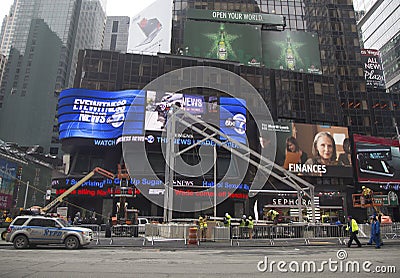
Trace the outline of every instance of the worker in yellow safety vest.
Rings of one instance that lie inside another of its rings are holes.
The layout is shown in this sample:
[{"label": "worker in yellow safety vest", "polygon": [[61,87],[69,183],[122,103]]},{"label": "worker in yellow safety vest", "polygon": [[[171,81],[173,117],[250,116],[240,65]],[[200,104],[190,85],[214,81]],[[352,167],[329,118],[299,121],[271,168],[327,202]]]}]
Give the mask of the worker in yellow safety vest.
[{"label": "worker in yellow safety vest", "polygon": [[273,221],[274,224],[277,224],[278,222],[278,218],[279,214],[276,210],[272,209],[270,209],[267,213],[267,218],[272,221]]},{"label": "worker in yellow safety vest", "polygon": [[199,219],[200,236],[200,240],[203,241],[207,240],[206,239],[207,231],[208,224],[207,226],[207,217],[205,216],[204,218],[200,216]]},{"label": "worker in yellow safety vest", "polygon": [[362,195],[364,198],[365,204],[370,204],[372,203],[372,199],[373,191],[369,188],[365,186],[362,186]]},{"label": "worker in yellow safety vest", "polygon": [[359,248],[360,247],[362,246],[357,236],[359,229],[358,225],[355,219],[354,219],[350,216],[348,216],[348,223],[346,229],[346,230],[350,232],[350,238],[347,245],[350,249],[351,244],[354,239],[357,244]]}]

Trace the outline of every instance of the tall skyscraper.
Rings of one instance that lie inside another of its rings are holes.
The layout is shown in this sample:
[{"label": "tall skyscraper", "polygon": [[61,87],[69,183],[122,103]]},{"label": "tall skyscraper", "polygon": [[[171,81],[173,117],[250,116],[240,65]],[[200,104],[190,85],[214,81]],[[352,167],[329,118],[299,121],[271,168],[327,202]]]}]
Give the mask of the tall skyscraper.
[{"label": "tall skyscraper", "polygon": [[129,16],[108,16],[106,22],[105,30],[104,35],[104,39],[103,50],[108,50],[121,52],[125,53],[127,52],[130,20]]},{"label": "tall skyscraper", "polygon": [[75,73],[78,48],[101,48],[105,16],[104,9],[99,0],[15,0],[3,28],[1,49],[3,53],[8,54],[7,61],[0,92],[0,99],[3,98],[2,105],[0,109],[0,136],[3,140],[15,142],[21,145],[39,145],[43,147],[45,152],[58,153],[58,137],[57,124],[55,118],[58,92],[72,84]]},{"label": "tall skyscraper", "polygon": [[399,1],[393,0],[374,0],[367,3],[363,3],[359,1],[354,1],[354,7],[360,16],[358,22],[358,26],[360,30],[361,38],[364,48],[369,49],[375,49],[381,52],[384,71],[385,73],[386,88],[391,91],[396,92],[400,92],[400,69],[399,65],[400,61],[400,5]]}]

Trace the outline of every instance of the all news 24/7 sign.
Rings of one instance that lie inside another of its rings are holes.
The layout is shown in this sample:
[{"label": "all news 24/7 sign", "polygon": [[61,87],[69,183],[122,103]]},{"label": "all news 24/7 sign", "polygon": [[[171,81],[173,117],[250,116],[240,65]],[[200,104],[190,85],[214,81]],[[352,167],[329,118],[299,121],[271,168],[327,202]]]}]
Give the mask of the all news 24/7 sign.
[{"label": "all news 24/7 sign", "polygon": [[367,87],[378,88],[385,88],[385,84],[382,63],[380,58],[380,54],[378,50],[370,49],[362,49],[361,52],[362,61],[364,65],[364,75],[366,82]]}]

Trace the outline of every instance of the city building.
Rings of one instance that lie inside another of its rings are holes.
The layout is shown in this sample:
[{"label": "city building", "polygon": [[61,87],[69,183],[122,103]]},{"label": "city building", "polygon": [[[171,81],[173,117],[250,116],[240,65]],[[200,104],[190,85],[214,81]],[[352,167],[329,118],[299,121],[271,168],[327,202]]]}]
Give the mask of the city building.
[{"label": "city building", "polygon": [[116,51],[124,53],[127,53],[130,22],[130,18],[126,16],[108,16],[106,21],[106,25],[104,35],[104,39],[103,50],[107,50]]},{"label": "city building", "polygon": [[[212,105],[226,101],[227,94],[208,87],[211,83],[237,92],[241,89],[225,71],[217,73],[207,83],[190,89],[191,80],[201,80],[202,73],[185,74],[178,70],[194,66],[213,67],[238,75],[250,83],[268,106],[274,125],[265,124],[261,132],[248,132],[256,126],[254,118],[265,116],[265,112],[252,94],[241,98],[248,110],[256,111],[252,118],[248,115],[246,122],[249,147],[258,151],[266,146],[270,132],[275,132],[277,139],[275,162],[315,186],[315,195],[318,211],[330,215],[332,222],[349,214],[363,218],[370,211],[352,206],[352,194],[360,191],[362,184],[367,183],[377,192],[399,191],[393,184],[400,183],[400,179],[391,163],[397,164],[389,153],[396,150],[396,143],[371,136],[390,138],[396,136],[394,121],[399,117],[399,94],[383,92],[381,88],[370,89],[365,79],[363,59],[352,1],[348,0],[293,0],[280,1],[260,0],[235,1],[229,0],[175,0],[169,22],[157,15],[142,15],[134,25],[143,36],[134,46],[140,46],[140,54],[122,53],[118,51],[85,49],[80,51],[73,83],[59,94],[58,127],[63,152],[64,172],[53,175],[52,187],[58,195],[98,165],[116,174],[127,161],[121,142],[129,140],[122,134],[120,122],[121,114],[114,107],[125,110],[132,100],[131,94],[144,101],[137,105],[139,127],[128,139],[144,146],[153,174],[149,175],[146,168],[135,168],[136,174],[129,181],[92,178],[82,188],[69,196],[70,201],[88,211],[94,210],[106,219],[126,202],[126,207],[139,209],[141,215],[163,216],[166,173],[165,160],[161,151],[166,142],[162,124],[167,116],[160,112],[164,103],[173,98],[185,106],[187,99],[199,104],[196,116],[220,119],[216,126],[232,125],[232,119],[224,119]],[[245,167],[239,158],[231,158],[229,152],[220,148],[217,152],[217,174],[211,168],[196,177],[182,173],[173,177],[177,200],[191,204],[195,212],[185,209],[174,211],[173,217],[194,217],[199,213],[213,215],[212,194],[202,194],[203,189],[213,187],[215,177],[222,197],[228,197],[217,206],[217,215],[222,216],[226,211],[237,217],[258,212],[261,218],[265,209],[273,207],[281,211],[282,221],[297,220],[299,215],[296,194],[283,192],[289,188],[278,178],[259,180],[255,177],[256,167]],[[332,165],[325,166],[314,162],[314,137],[321,132],[331,134],[335,149]],[[176,79],[168,90],[144,90],[146,99],[142,98],[141,90],[154,79],[178,69]],[[307,159],[291,158],[286,151],[289,137],[295,137]],[[378,165],[367,153],[366,145],[379,142],[388,152],[371,154],[383,159]],[[201,139],[192,133],[181,133],[176,139],[180,149]],[[183,160],[192,166],[200,163],[198,147],[183,156]],[[266,193],[249,194],[249,190],[254,183],[261,183]],[[384,208],[395,220],[400,218],[399,206]],[[167,49],[158,37],[171,31],[172,39]],[[173,86],[189,88],[175,94],[171,93]],[[73,215],[78,209],[71,205],[69,215]],[[349,145],[358,148],[350,156]],[[305,167],[310,160],[316,168]],[[172,30],[164,27],[172,21]],[[147,48],[153,55],[144,54]],[[155,120],[145,123],[153,115]],[[163,50],[154,55],[154,49]],[[228,181],[220,182],[227,175]],[[111,32],[110,49],[113,44]],[[391,184],[387,189],[382,184]],[[245,177],[238,182],[239,175]]]},{"label": "city building", "polygon": [[0,135],[6,142],[14,142],[24,146],[41,145],[47,153],[59,154],[59,147],[56,114],[57,98],[60,91],[71,86],[75,73],[76,60],[79,48],[86,48],[101,49],[105,18],[104,8],[99,0],[63,0],[54,5],[54,1],[41,1],[15,0],[3,25],[1,48],[2,52],[6,54],[7,61],[0,90],[0,97],[2,105],[0,109]]},{"label": "city building", "polygon": [[[1,84],[6,63],[6,56],[2,54],[0,54],[0,84]],[[1,103],[0,101],[0,108],[2,104]],[[1,100],[2,100],[1,96],[0,99]]]},{"label": "city building", "polygon": [[[361,42],[364,49],[374,49],[379,50],[381,54],[385,77],[386,87],[389,93],[397,95],[399,94],[399,84],[400,80],[399,63],[400,58],[399,49],[400,23],[399,19],[400,15],[400,4],[396,1],[391,1],[375,0],[373,1],[354,1],[354,7],[359,16],[357,24],[360,31]],[[399,121],[398,116],[397,115],[396,122]]]}]

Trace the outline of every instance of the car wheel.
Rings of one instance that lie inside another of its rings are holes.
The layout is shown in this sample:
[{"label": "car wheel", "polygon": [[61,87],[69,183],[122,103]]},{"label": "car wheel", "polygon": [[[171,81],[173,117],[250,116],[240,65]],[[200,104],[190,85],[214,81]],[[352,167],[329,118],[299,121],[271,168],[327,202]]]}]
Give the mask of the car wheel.
[{"label": "car wheel", "polygon": [[27,248],[27,247],[29,243],[27,237],[23,235],[19,235],[14,238],[13,243],[15,249],[23,249]]},{"label": "car wheel", "polygon": [[1,239],[4,240],[6,239],[6,235],[7,233],[5,230],[1,235]]},{"label": "car wheel", "polygon": [[79,248],[80,244],[78,238],[74,236],[70,236],[65,239],[65,247],[70,250],[77,249]]}]

